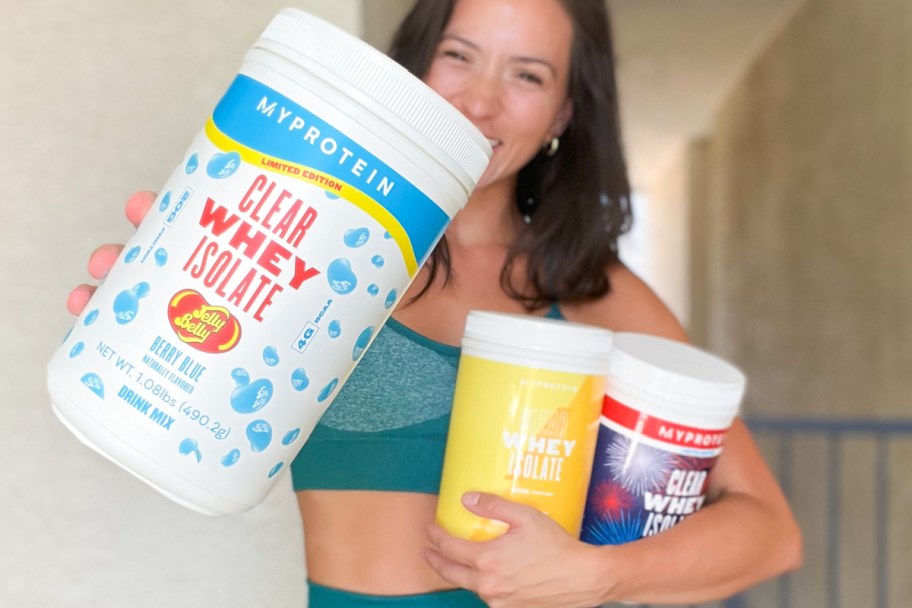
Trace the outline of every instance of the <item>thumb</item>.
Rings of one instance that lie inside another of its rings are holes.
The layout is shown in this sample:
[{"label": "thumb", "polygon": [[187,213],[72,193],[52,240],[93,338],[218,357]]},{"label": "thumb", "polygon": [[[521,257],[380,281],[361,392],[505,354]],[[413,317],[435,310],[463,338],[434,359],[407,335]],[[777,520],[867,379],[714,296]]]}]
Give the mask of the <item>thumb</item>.
[{"label": "thumb", "polygon": [[512,528],[520,527],[538,512],[534,507],[515,502],[493,494],[478,492],[466,492],[462,498],[463,504],[467,510],[483,518],[501,521],[507,524]]}]

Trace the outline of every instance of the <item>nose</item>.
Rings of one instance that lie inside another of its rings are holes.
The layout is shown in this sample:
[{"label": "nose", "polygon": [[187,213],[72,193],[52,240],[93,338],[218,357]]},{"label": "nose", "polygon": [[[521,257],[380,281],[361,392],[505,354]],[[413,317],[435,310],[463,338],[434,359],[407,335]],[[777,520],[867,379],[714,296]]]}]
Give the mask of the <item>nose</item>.
[{"label": "nose", "polygon": [[460,105],[463,112],[468,118],[486,118],[495,112],[500,104],[500,80],[487,74],[476,74],[465,83],[465,87],[461,96]]}]

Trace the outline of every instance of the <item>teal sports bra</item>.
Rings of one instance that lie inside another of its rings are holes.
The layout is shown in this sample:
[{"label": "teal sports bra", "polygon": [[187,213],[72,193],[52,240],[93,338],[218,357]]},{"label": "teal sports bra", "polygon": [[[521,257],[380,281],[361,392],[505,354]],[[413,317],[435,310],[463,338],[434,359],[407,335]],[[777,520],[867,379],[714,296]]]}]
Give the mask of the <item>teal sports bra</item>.
[{"label": "teal sports bra", "polygon": [[[413,492],[437,494],[439,488],[460,348],[431,340],[390,317],[290,466],[294,490],[367,490]],[[555,319],[564,319],[556,305],[552,305],[545,317]]]}]

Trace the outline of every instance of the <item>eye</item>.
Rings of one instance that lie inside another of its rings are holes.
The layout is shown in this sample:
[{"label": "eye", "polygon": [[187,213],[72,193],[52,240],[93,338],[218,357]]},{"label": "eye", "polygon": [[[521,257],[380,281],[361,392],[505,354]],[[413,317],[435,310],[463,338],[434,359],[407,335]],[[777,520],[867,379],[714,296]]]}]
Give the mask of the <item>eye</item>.
[{"label": "eye", "polygon": [[459,51],[452,49],[443,49],[440,54],[443,57],[457,61],[468,61],[468,57],[463,53]]},{"label": "eye", "polygon": [[518,78],[529,83],[537,85],[541,85],[545,82],[540,76],[534,73],[526,71],[518,73]]}]

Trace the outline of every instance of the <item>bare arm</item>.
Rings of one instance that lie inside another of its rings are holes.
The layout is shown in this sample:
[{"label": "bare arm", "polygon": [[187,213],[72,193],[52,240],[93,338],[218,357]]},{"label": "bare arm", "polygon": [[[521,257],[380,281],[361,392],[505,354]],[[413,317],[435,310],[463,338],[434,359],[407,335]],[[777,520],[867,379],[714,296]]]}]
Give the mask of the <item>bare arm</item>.
[{"label": "bare arm", "polygon": [[726,597],[766,579],[795,568],[801,563],[800,535],[783,496],[756,451],[744,425],[739,422],[732,429],[724,458],[720,457],[712,479],[712,503],[668,531],[635,542],[617,546],[594,547],[573,539],[551,520],[534,509],[490,495],[469,496],[467,508],[482,516],[506,521],[512,527],[504,536],[492,541],[478,543],[454,538],[435,525],[429,533],[434,548],[425,555],[432,567],[452,583],[477,591],[493,608],[513,607],[588,606],[619,600],[662,604],[702,602]]},{"label": "bare arm", "polygon": [[612,589],[605,590],[606,599],[631,599],[652,603],[692,603],[727,597],[769,578],[797,568],[801,562],[801,546],[800,533],[785,499],[758,451],[745,425],[738,419],[728,433],[725,447],[712,473],[707,506],[668,531],[628,545],[606,548],[601,557],[603,566],[618,572]]},{"label": "bare arm", "polygon": [[[493,607],[589,606],[619,600],[654,603],[686,603],[707,601],[732,595],[763,580],[798,567],[801,561],[800,533],[786,501],[744,424],[738,419],[729,432],[724,449],[711,475],[707,506],[666,532],[624,545],[596,547],[577,541],[537,510],[490,495],[469,495],[465,507],[484,517],[503,520],[511,526],[507,534],[495,540],[479,543],[454,538],[436,526],[429,531],[432,545],[425,558],[448,582],[474,590]],[[572,319],[684,340],[684,331],[660,301],[637,278],[622,269],[613,278],[616,296],[573,315]]]}]

